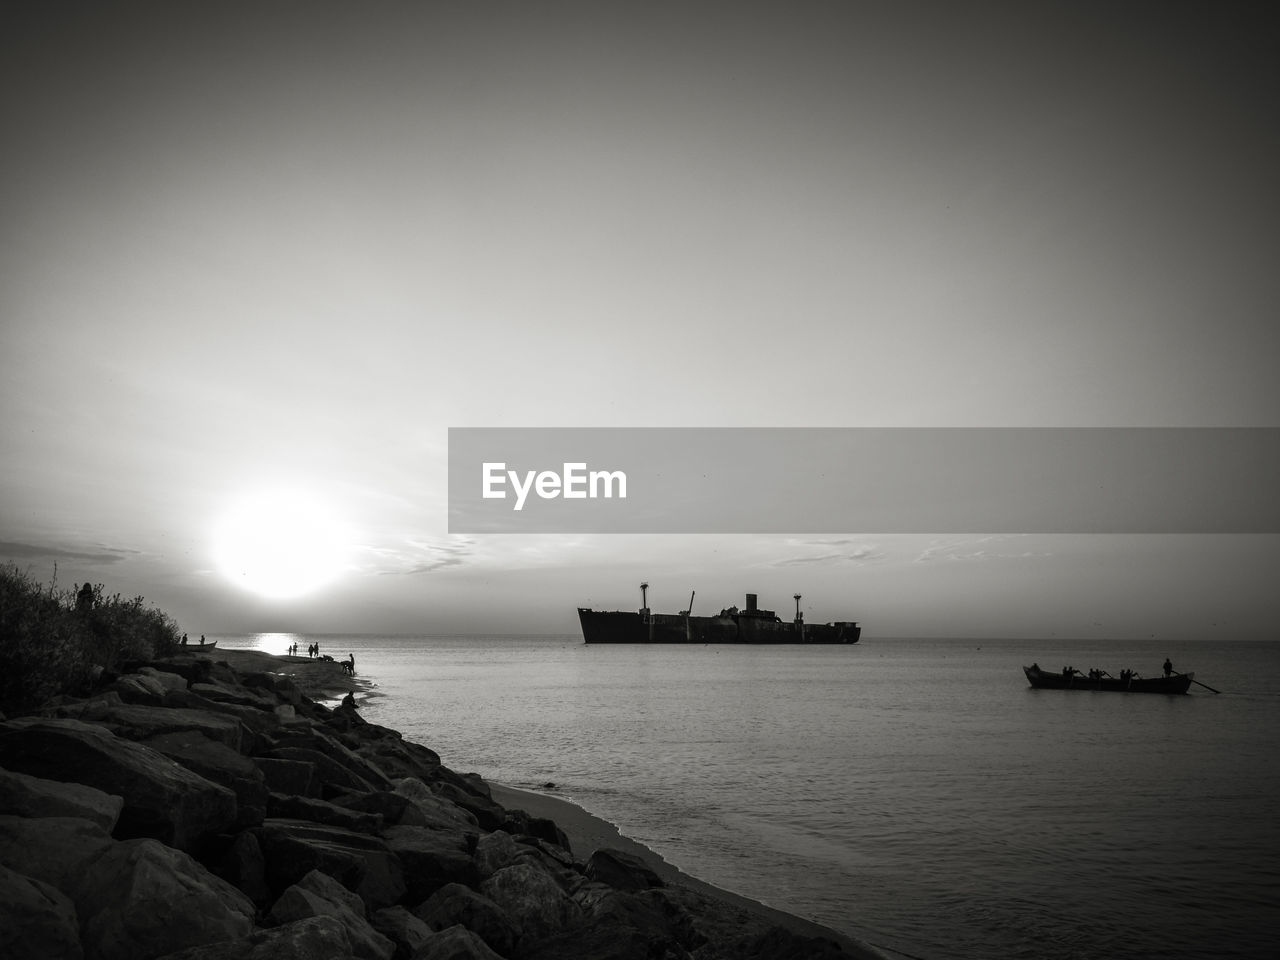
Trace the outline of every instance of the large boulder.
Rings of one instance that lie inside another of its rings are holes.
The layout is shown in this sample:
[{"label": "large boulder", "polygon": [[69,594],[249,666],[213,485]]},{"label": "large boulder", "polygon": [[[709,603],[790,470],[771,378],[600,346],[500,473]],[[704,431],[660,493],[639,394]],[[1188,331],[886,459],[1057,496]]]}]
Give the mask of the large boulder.
[{"label": "large boulder", "polygon": [[433,930],[443,930],[459,924],[476,933],[493,949],[504,956],[513,953],[520,935],[514,923],[495,902],[473,889],[458,883],[450,883],[441,888],[416,908],[415,915]]},{"label": "large boulder", "polygon": [[416,952],[432,935],[432,928],[401,905],[394,905],[375,911],[370,917],[370,923],[376,930],[395,944],[394,960],[409,960]]},{"label": "large boulder", "polygon": [[342,923],[350,940],[353,956],[367,960],[390,960],[395,951],[395,945],[389,938],[376,931],[366,919],[365,905],[361,898],[324,873],[313,870],[295,884],[286,889],[271,909],[268,918],[272,923],[281,924],[316,916],[330,916]]},{"label": "large boulder", "polygon": [[27,817],[74,817],[94,821],[109,834],[115,827],[124,804],[123,798],[82,784],[45,779],[0,768],[0,813],[11,814]]},{"label": "large boulder", "polygon": [[641,890],[665,886],[664,882],[651,867],[636,855],[612,848],[601,848],[592,853],[586,864],[585,873],[588,878],[601,882],[620,890]]},{"label": "large boulder", "polygon": [[268,712],[273,711],[278,701],[273,695],[248,688],[237,683],[211,682],[192,682],[188,688],[191,692],[208,700],[245,706]]},{"label": "large boulder", "polygon": [[203,946],[193,947],[165,955],[157,960],[351,960],[352,950],[345,927],[335,917],[317,916],[299,920],[274,928],[256,930],[244,937]]},{"label": "large boulder", "polygon": [[74,887],[85,861],[116,843],[99,823],[79,818],[56,817],[34,818],[0,815],[0,861],[17,871],[66,892]]},{"label": "large boulder", "polygon": [[356,832],[375,833],[384,825],[381,814],[358,811],[345,806],[318,799],[272,793],[268,799],[268,814],[274,818],[289,818],[342,827]]},{"label": "large boulder", "polygon": [[476,835],[459,831],[439,831],[425,827],[395,826],[383,829],[381,835],[389,850],[399,859],[405,870],[408,902],[416,904],[447,883],[454,882],[472,883],[479,879],[472,853],[476,844]]},{"label": "large boulder", "polygon": [[255,832],[264,856],[268,887],[277,895],[314,869],[324,872],[361,896],[370,911],[401,902],[406,890],[404,871],[400,862],[383,841],[375,837],[336,827],[289,819],[268,819]]},{"label": "large boulder", "polygon": [[275,712],[235,703],[208,699],[189,689],[168,691],[163,705],[170,708],[180,708],[198,710],[206,713],[237,718],[254,736],[254,746],[250,751],[256,750],[258,742],[269,738],[281,730],[281,719]]},{"label": "large boulder", "polygon": [[271,900],[271,892],[267,884],[265,862],[257,836],[251,831],[247,830],[238,834],[223,852],[215,867],[215,872],[242,892],[261,908]]},{"label": "large boulder", "polygon": [[501,830],[497,830],[479,837],[475,854],[476,863],[481,879],[487,878],[499,870],[516,862],[528,847],[518,842],[509,834]]},{"label": "large boulder", "polygon": [[440,796],[421,780],[413,777],[397,779],[393,783],[393,789],[395,793],[407,798],[417,806],[425,819],[425,825],[441,829],[462,829],[469,830],[478,834],[480,825],[475,815],[450,800]]},{"label": "large boulder", "polygon": [[260,824],[266,815],[268,793],[263,773],[251,759],[224,744],[210,739],[200,731],[184,730],[152,736],[144,741],[145,745],[157,750],[189,770],[212,782],[228,788],[236,795],[238,811],[237,825],[242,827]]},{"label": "large boulder", "polygon": [[379,777],[365,777],[362,773],[325,752],[308,746],[283,746],[264,751],[263,757],[309,763],[315,768],[321,782],[321,797],[327,799],[349,792],[369,792],[380,788]]},{"label": "large boulder", "polygon": [[254,756],[252,760],[262,773],[269,791],[285,795],[320,799],[322,792],[322,784],[315,763],[308,761],[290,760],[277,758]]},{"label": "large boulder", "polygon": [[415,777],[428,782],[435,779],[442,767],[438,754],[423,745],[403,740],[399,732],[373,724],[364,724],[351,730],[345,741],[359,754],[375,764],[392,778]]},{"label": "large boulder", "polygon": [[121,796],[125,802],[114,834],[119,838],[151,837],[183,850],[195,850],[212,835],[230,829],[237,819],[237,805],[234,793],[193,773],[151,748],[118,737],[102,726],[68,719],[23,718],[0,724],[0,766],[47,779],[86,784],[107,793]]},{"label": "large boulder", "polygon": [[62,960],[81,960],[83,954],[79,934],[79,925],[75,909],[70,899],[46,883],[23,874],[0,863],[0,955],[9,960],[48,960],[53,957]]},{"label": "large boulder", "polygon": [[128,703],[97,709],[79,718],[101,724],[125,739],[143,741],[173,732],[196,732],[239,753],[246,753],[251,744],[251,735],[235,718],[225,715],[194,709]]},{"label": "large boulder", "polygon": [[243,937],[251,931],[256,910],[250,900],[233,886],[218,878],[185,853],[149,839],[120,842],[87,861],[73,898],[81,921],[81,937],[88,960],[147,960],[187,947]]},{"label": "large boulder", "polygon": [[474,774],[462,775],[455,774],[442,767],[432,785],[439,796],[451,802],[470,813],[485,830],[501,829],[508,818],[507,810],[489,797],[488,787]]},{"label": "large boulder", "polygon": [[180,674],[153,666],[142,666],[137,669],[136,673],[149,678],[157,682],[167,691],[187,689],[188,680]]},{"label": "large boulder", "polygon": [[519,862],[498,871],[480,884],[480,892],[496,903],[513,921],[523,939],[536,940],[558,933],[581,918],[581,909],[565,892],[557,881],[545,871],[527,862]]},{"label": "large boulder", "polygon": [[418,950],[412,960],[505,960],[502,956],[493,951],[477,934],[460,925],[456,925],[432,935]]},{"label": "large boulder", "polygon": [[332,802],[348,809],[381,815],[384,826],[428,826],[431,822],[419,806],[404,795],[385,790],[378,790],[365,793],[349,793],[335,796]]}]

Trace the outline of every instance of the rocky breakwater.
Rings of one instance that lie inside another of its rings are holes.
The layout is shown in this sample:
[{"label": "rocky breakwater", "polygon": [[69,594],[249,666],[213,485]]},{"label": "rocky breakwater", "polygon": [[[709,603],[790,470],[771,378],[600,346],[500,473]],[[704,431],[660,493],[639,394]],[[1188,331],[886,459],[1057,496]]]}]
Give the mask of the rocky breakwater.
[{"label": "rocky breakwater", "polygon": [[555,822],[497,804],[481,777],[450,771],[433,751],[362,719],[353,705],[331,709],[306,697],[293,681],[277,672],[242,673],[211,659],[186,656],[133,666],[87,699],[64,699],[41,713],[0,721],[0,957],[102,960],[400,960],[624,960],[833,958],[847,955],[836,941],[800,935],[704,893],[661,881],[639,858],[603,848],[580,860]]}]

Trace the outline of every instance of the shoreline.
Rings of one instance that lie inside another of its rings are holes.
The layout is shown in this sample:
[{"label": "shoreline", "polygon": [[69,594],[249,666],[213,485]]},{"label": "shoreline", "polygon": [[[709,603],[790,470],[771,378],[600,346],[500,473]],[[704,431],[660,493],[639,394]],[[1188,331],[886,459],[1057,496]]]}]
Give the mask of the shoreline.
[{"label": "shoreline", "polygon": [[[485,781],[495,802],[506,808],[523,810],[531,816],[553,820],[569,838],[574,856],[585,861],[597,848],[618,849],[640,858],[665,882],[718,901],[803,936],[820,937],[837,942],[853,960],[892,960],[897,954],[818,923],[703,881],[678,869],[651,848],[622,834],[615,825],[566,798],[494,781]],[[349,677],[342,669],[340,661],[325,661],[303,656],[267,653],[263,651],[220,647],[213,656],[239,671],[269,672],[287,676],[308,696],[318,701],[336,701],[350,691],[356,694],[360,702],[378,694],[372,682],[358,674]]]},{"label": "shoreline", "polygon": [[563,797],[486,780],[494,800],[508,809],[521,809],[533,816],[553,820],[569,838],[574,856],[584,860],[597,849],[605,847],[624,851],[640,858],[665,882],[723,902],[803,936],[827,938],[840,944],[846,953],[857,960],[891,960],[894,955],[884,949],[804,918],[714,885],[683,872],[647,846],[622,834],[617,826]]}]

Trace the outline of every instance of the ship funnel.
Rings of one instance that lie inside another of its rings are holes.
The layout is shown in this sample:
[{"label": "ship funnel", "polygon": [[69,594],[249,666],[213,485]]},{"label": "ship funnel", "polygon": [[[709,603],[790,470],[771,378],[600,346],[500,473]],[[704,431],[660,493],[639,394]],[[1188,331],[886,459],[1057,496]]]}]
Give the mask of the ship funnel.
[{"label": "ship funnel", "polygon": [[647,591],[649,584],[646,582],[642,582],[640,586],[642,593],[642,602],[641,613],[647,616],[648,612],[647,599]]},{"label": "ship funnel", "polygon": [[753,612],[757,610],[757,594],[751,593],[747,593],[745,600],[746,612]]},{"label": "ship funnel", "polygon": [[802,620],[802,614],[800,610],[800,605],[801,595],[797,593],[793,596],[796,603],[795,623],[800,623]]}]

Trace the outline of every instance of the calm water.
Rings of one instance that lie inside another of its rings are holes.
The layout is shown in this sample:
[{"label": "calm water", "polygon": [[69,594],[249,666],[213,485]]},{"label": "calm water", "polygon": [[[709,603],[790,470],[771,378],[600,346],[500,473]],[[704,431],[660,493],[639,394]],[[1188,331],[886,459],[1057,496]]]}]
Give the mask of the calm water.
[{"label": "calm water", "polygon": [[[692,875],[835,927],[885,948],[923,958],[1271,958],[1280,935],[1280,767],[1274,759],[1280,726],[1280,644],[867,639],[855,647],[794,648],[587,646],[575,637],[400,638],[320,636],[323,651],[342,657],[354,651],[360,672],[387,695],[370,699],[365,716],[433,747],[451,767],[522,787],[555,781],[559,793],[600,814]],[[1157,673],[1165,656],[1223,692],[1180,697],[1030,690],[1018,669],[1025,663]],[[282,651],[294,634],[223,639],[223,643]]]}]

